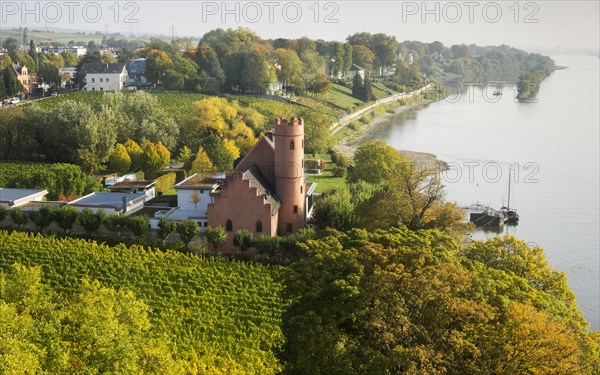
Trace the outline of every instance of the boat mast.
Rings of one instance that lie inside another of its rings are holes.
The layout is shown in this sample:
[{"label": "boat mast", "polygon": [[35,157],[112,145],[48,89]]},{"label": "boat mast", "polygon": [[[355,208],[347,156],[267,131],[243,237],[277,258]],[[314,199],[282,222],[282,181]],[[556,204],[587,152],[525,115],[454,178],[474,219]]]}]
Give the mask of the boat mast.
[{"label": "boat mast", "polygon": [[508,190],[508,197],[507,208],[510,209],[510,195],[511,179],[511,172],[509,169],[509,173]]}]

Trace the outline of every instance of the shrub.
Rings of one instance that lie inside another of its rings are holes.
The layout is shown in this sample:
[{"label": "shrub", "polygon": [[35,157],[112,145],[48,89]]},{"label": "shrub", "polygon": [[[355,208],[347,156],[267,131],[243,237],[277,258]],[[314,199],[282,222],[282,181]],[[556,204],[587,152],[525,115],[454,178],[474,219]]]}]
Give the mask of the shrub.
[{"label": "shrub", "polygon": [[368,124],[372,121],[373,117],[372,113],[367,113],[363,115],[362,115],[360,119],[360,121],[364,123],[364,124]]},{"label": "shrub", "polygon": [[348,126],[351,130],[356,131],[360,129],[361,125],[360,121],[354,120],[348,124]]},{"label": "shrub", "polygon": [[144,237],[147,233],[150,228],[149,218],[146,216],[135,216],[129,217],[126,223],[127,228],[137,237]]},{"label": "shrub", "polygon": [[99,228],[105,215],[103,210],[98,211],[98,213],[94,213],[91,209],[86,208],[80,213],[78,217],[78,221],[83,227],[85,231],[89,233],[96,232]]},{"label": "shrub", "polygon": [[158,224],[159,229],[158,234],[159,238],[163,240],[173,232],[175,231],[177,227],[177,223],[164,217],[161,217]]},{"label": "shrub", "polygon": [[376,117],[380,116],[386,112],[386,107],[385,105],[381,105],[376,107],[375,107],[373,111],[373,115]]},{"label": "shrub", "polygon": [[182,240],[187,246],[190,241],[196,236],[200,233],[200,228],[197,222],[191,219],[187,219],[177,224],[176,230],[180,235]]},{"label": "shrub", "polygon": [[162,194],[166,193],[168,191],[173,187],[176,182],[176,174],[172,172],[162,175],[156,179],[156,187],[157,193]]},{"label": "shrub", "polygon": [[4,206],[0,206],[0,224],[8,215],[8,211]]},{"label": "shrub", "polygon": [[29,217],[31,221],[35,224],[37,228],[41,231],[52,223],[53,220],[52,213],[49,207],[43,207],[38,210],[29,212]]},{"label": "shrub", "polygon": [[346,173],[346,169],[345,167],[341,167],[337,165],[335,165],[332,170],[332,175],[335,177],[344,177]]},{"label": "shrub", "polygon": [[227,234],[223,228],[224,227],[211,228],[207,228],[205,233],[208,243],[212,245],[215,250],[219,251],[227,239]]},{"label": "shrub", "polygon": [[105,226],[110,230],[114,232],[119,232],[123,230],[127,227],[127,216],[126,216],[122,214],[117,214],[119,215],[113,215],[107,216],[105,220],[104,221]]},{"label": "shrub", "polygon": [[79,215],[78,211],[74,208],[69,206],[62,206],[60,207],[56,207],[52,209],[52,215],[53,219],[57,224],[65,233],[72,229],[73,226]]},{"label": "shrub", "polygon": [[260,254],[266,254],[272,257],[278,253],[281,249],[280,245],[281,239],[280,237],[272,237],[265,234],[260,234],[254,241],[254,245]]},{"label": "shrub", "polygon": [[343,168],[347,168],[350,164],[350,160],[346,155],[342,154],[338,154],[338,155],[335,162],[334,163],[338,166]]},{"label": "shrub", "polygon": [[11,210],[10,215],[13,222],[19,228],[20,228],[24,225],[25,225],[29,222],[29,218],[27,214],[27,213],[20,209],[15,207]]},{"label": "shrub", "polygon": [[249,230],[245,229],[241,229],[235,232],[233,242],[235,246],[239,248],[241,253],[243,253],[250,248],[253,244],[253,234]]}]

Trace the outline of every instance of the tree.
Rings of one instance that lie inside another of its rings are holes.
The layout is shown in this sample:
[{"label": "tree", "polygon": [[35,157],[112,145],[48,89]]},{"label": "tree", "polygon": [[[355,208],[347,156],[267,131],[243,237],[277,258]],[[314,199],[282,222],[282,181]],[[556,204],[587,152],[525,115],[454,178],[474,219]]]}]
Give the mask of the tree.
[{"label": "tree", "polygon": [[17,207],[15,207],[10,210],[10,216],[13,222],[19,229],[24,225],[26,225],[29,221],[29,217],[26,212]]},{"label": "tree", "polygon": [[16,74],[12,68],[6,68],[2,76],[2,80],[4,84],[4,96],[7,97],[14,96],[18,94],[23,90],[23,86],[18,80]]},{"label": "tree", "polygon": [[190,219],[181,221],[177,225],[176,231],[180,234],[182,241],[187,245],[195,237],[200,234],[200,228],[197,222]]},{"label": "tree", "polygon": [[234,158],[230,151],[226,149],[225,143],[223,139],[214,134],[208,137],[205,141],[204,147],[208,156],[217,169],[217,170],[226,172],[227,171],[231,171],[233,167]]},{"label": "tree", "polygon": [[191,167],[192,172],[197,173],[204,175],[210,174],[216,170],[215,166],[213,164],[207,154],[202,147],[198,151],[194,160]]},{"label": "tree", "polygon": [[29,39],[28,38],[28,29],[29,28],[25,27],[22,32],[22,45],[25,46],[27,45]]},{"label": "tree", "polygon": [[357,74],[353,77],[352,88],[352,96],[358,99],[362,100],[363,96],[364,98],[364,93],[363,80],[361,76],[362,75]]},{"label": "tree", "polygon": [[[36,46],[33,40],[32,39],[29,43],[30,47],[28,52],[32,59],[36,65],[32,67],[32,71],[37,71],[39,68],[39,58]],[[28,42],[24,42],[25,45]]]},{"label": "tree", "polygon": [[[581,317],[567,313],[563,298],[564,289],[542,291],[532,284],[530,289],[524,289],[524,283],[508,272],[488,270],[479,263],[469,263],[461,256],[457,242],[437,230],[410,231],[404,228],[377,231],[353,230],[345,233],[329,231],[321,238],[302,246],[308,251],[304,258],[290,265],[283,296],[292,302],[284,313],[283,331],[287,339],[282,352],[289,373],[332,374],[363,373],[425,373],[429,374],[458,373],[480,374],[593,373],[598,365],[598,345],[590,341],[587,331],[578,327]],[[548,312],[548,306],[556,306],[562,312]]]},{"label": "tree", "polygon": [[240,249],[240,253],[243,254],[251,247],[253,246],[253,237],[252,232],[246,229],[240,229],[235,232],[233,240],[233,244]]},{"label": "tree", "polygon": [[143,151],[142,158],[142,169],[147,173],[155,173],[168,164],[165,164],[165,158],[160,154],[156,145],[149,141],[145,141],[141,146]]},{"label": "tree", "polygon": [[129,171],[132,164],[132,160],[127,151],[126,147],[122,144],[118,143],[115,147],[115,149],[109,158],[109,168],[117,171],[121,173],[125,173]]},{"label": "tree", "polygon": [[79,60],[77,56],[73,53],[69,51],[65,51],[60,55],[62,55],[65,67],[76,67],[78,64]]},{"label": "tree", "polygon": [[329,227],[344,231],[357,227],[357,219],[354,212],[355,208],[349,190],[344,188],[326,192],[315,207],[314,216],[314,221],[319,228],[324,229]]},{"label": "tree", "polygon": [[77,218],[78,222],[82,225],[85,231],[91,234],[97,231],[100,227],[105,216],[104,211],[100,210],[95,214],[91,209],[87,208],[80,213]]},{"label": "tree", "polygon": [[30,220],[34,223],[39,230],[42,231],[52,223],[53,220],[51,208],[43,206],[37,210],[29,211],[29,216]]},{"label": "tree", "polygon": [[358,149],[355,155],[355,164],[353,170],[348,176],[350,182],[361,180],[371,183],[378,184],[390,180],[399,172],[400,168],[407,164],[406,160],[392,147],[381,141],[366,141]]},{"label": "tree", "polygon": [[53,208],[52,213],[53,219],[61,229],[63,229],[64,233],[68,233],[72,228],[79,215],[78,211],[74,207],[66,206],[61,206]]},{"label": "tree", "polygon": [[295,51],[287,49],[280,49],[275,50],[278,64],[282,67],[277,72],[277,76],[284,86],[290,86],[302,87],[302,62]]},{"label": "tree", "polygon": [[139,170],[143,165],[143,158],[144,150],[134,141],[129,139],[125,142],[124,146],[131,160],[130,170],[135,171]]},{"label": "tree", "polygon": [[177,224],[176,222],[165,217],[161,217],[158,224],[159,230],[159,238],[163,240],[177,229]]},{"label": "tree", "polygon": [[201,196],[198,192],[194,191],[195,192],[192,192],[190,197],[192,202],[193,203],[194,203],[195,208],[193,209],[197,210],[197,204],[201,202]]},{"label": "tree", "polygon": [[19,49],[19,42],[16,38],[12,37],[8,37],[3,41],[2,46],[9,54],[11,54]]},{"label": "tree", "polygon": [[301,113],[303,120],[304,118],[305,152],[315,154],[324,152],[328,149],[331,142],[329,126],[330,128],[330,120],[323,114],[316,111],[306,110]]},{"label": "tree", "polygon": [[328,79],[326,75],[322,74],[319,74],[309,83],[307,88],[309,91],[314,93],[318,95],[326,93],[331,87],[332,86],[332,82]]},{"label": "tree", "polygon": [[212,228],[206,228],[206,236],[208,243],[212,245],[215,250],[219,251],[225,242],[227,238],[227,234],[222,227]]},{"label": "tree", "polygon": [[45,61],[40,64],[38,71],[40,78],[43,78],[44,82],[48,84],[53,85],[60,86],[61,81],[58,69],[55,65],[49,62]]},{"label": "tree", "polygon": [[371,81],[369,75],[367,75],[364,80],[362,87],[362,95],[361,100],[367,102],[371,100],[373,95],[372,92]]},{"label": "tree", "polygon": [[353,45],[352,57],[353,63],[365,69],[366,72],[371,72],[373,68],[373,63],[375,59],[375,55],[368,46],[360,45]]},{"label": "tree", "polygon": [[184,145],[181,149],[179,154],[178,159],[179,161],[184,162],[189,161],[187,160],[191,158],[191,151],[188,147]]},{"label": "tree", "polygon": [[141,238],[145,237],[150,229],[150,224],[148,216],[132,216],[128,218],[126,226],[136,237]]},{"label": "tree", "polygon": [[252,51],[244,56],[242,68],[241,67],[240,84],[243,91],[247,93],[258,94],[263,94],[266,90],[271,80],[269,65],[264,55],[258,52]]},{"label": "tree", "polygon": [[351,68],[353,61],[353,45],[349,43],[345,43],[344,46],[344,68],[343,73],[346,74]]},{"label": "tree", "polygon": [[46,189],[49,191],[48,198],[54,200],[77,197],[97,191],[102,189],[101,184],[82,171],[80,167],[69,164],[55,163],[48,167],[42,168],[26,173],[22,173],[7,182],[7,186],[19,188],[36,189]]},{"label": "tree", "polygon": [[1,72],[7,67],[13,63],[13,62],[9,54],[4,54],[0,56],[0,72]]},{"label": "tree", "polygon": [[172,67],[173,63],[171,59],[168,54],[163,51],[153,49],[148,52],[147,57],[145,68],[145,75],[149,81],[156,85],[162,82],[165,76],[167,71]]}]

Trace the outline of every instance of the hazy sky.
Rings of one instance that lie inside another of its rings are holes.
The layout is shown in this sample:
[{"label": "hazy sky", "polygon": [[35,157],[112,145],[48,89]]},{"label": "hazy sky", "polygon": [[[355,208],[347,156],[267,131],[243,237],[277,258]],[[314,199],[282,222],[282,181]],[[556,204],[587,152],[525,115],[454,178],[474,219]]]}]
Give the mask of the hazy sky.
[{"label": "hazy sky", "polygon": [[307,36],[314,39],[343,40],[350,34],[361,31],[389,33],[396,36],[399,41],[410,39],[426,42],[438,40],[448,45],[460,43],[487,45],[507,44],[526,49],[555,49],[558,45],[564,49],[578,48],[597,51],[599,47],[600,1],[565,1],[557,0],[535,1],[334,1],[126,1],[119,2],[109,1],[31,1],[27,2],[3,0],[0,4],[2,28],[22,25],[55,28],[164,34],[170,36],[173,27],[176,36],[199,36],[214,28],[249,27],[265,38],[292,38]]}]

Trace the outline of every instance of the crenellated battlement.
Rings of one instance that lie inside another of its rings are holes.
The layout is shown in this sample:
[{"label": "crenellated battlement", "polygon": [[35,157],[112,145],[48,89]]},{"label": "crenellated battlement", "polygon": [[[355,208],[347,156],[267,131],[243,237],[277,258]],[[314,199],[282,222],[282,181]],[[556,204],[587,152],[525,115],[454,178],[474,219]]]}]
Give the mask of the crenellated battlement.
[{"label": "crenellated battlement", "polygon": [[276,118],[275,121],[275,125],[289,125],[287,126],[293,125],[291,126],[296,125],[303,126],[304,122],[303,118],[299,118],[293,117],[289,119],[289,120],[285,118]]}]

